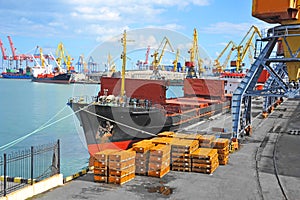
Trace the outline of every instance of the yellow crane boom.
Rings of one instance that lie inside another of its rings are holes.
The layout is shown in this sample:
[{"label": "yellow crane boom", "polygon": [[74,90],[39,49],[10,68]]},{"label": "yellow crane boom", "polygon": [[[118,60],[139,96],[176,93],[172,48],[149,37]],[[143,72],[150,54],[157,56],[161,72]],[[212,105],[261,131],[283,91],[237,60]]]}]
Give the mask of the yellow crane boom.
[{"label": "yellow crane boom", "polygon": [[[252,42],[252,40],[256,33],[261,39],[262,37],[262,36],[259,30],[256,26],[252,25],[250,28],[238,46],[235,47],[234,50],[237,50],[237,59],[235,64],[236,66],[236,70],[239,71],[241,70],[242,63],[249,48]],[[245,40],[246,42],[245,46],[243,46]],[[246,41],[247,37],[249,39]]]},{"label": "yellow crane boom", "polygon": [[[218,70],[216,71],[220,73],[223,72],[227,65],[233,51],[236,46],[236,45],[233,41],[229,41],[228,43],[219,55],[214,61],[214,67]],[[226,57],[226,58],[221,66],[219,59],[220,61],[220,59],[229,47],[231,47],[229,52]]]},{"label": "yellow crane boom", "polygon": [[[157,50],[155,50],[155,51],[152,56],[153,56],[153,58],[152,65],[154,70],[158,70],[158,67],[160,64],[164,55],[165,50],[167,45],[169,45],[170,48],[172,52],[174,52],[173,48],[168,38],[166,37],[164,37],[159,46]],[[159,57],[158,59],[158,55],[161,48],[161,52]]]},{"label": "yellow crane boom", "polygon": [[67,52],[62,42],[61,41],[58,45],[56,50],[57,62],[59,66],[57,67],[61,67],[63,61],[66,65],[67,69],[67,71],[70,71],[72,67],[72,62],[73,58],[71,58],[71,57]]}]

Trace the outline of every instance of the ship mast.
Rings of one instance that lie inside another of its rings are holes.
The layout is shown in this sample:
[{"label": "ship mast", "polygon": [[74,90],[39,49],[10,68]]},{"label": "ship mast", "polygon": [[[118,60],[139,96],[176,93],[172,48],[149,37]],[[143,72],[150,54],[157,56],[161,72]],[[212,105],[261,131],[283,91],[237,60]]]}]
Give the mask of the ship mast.
[{"label": "ship mast", "polygon": [[126,35],[127,37],[126,30],[124,30],[123,37],[121,38],[121,42],[123,47],[123,51],[121,55],[122,63],[122,71],[121,76],[122,80],[121,85],[121,96],[124,96],[125,94],[125,78],[126,62],[126,57],[127,59],[126,50],[126,43],[129,42],[134,41],[132,40],[127,40]]},{"label": "ship mast", "polygon": [[122,80],[121,85],[121,96],[124,96],[125,90],[125,77],[126,61],[126,30],[124,30],[123,37],[121,38],[121,42],[123,47],[123,51],[121,55],[122,63],[122,71],[121,76]]}]

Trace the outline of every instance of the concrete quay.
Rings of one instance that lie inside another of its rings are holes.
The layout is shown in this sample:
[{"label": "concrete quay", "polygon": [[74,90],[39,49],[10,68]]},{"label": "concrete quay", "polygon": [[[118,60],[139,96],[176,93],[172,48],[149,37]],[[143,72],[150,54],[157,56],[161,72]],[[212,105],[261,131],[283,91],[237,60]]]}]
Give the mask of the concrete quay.
[{"label": "concrete quay", "polygon": [[[300,100],[290,99],[286,100],[271,113],[268,118],[264,119],[260,116],[261,106],[261,99],[257,99],[253,106],[258,108],[254,109],[253,132],[252,137],[246,137],[242,139],[240,149],[231,154],[227,165],[219,166],[213,174],[206,174],[190,172],[183,172],[171,171],[161,179],[157,178],[142,176],[137,176],[131,181],[121,186],[94,182],[92,171],[85,175],[56,188],[32,198],[44,200],[53,199],[59,200],[74,199],[182,199],[274,199],[299,199],[300,193],[299,187],[300,185],[300,134]],[[231,120],[230,114],[223,114],[184,129],[184,131],[209,131],[210,127],[224,125],[230,132]]]}]

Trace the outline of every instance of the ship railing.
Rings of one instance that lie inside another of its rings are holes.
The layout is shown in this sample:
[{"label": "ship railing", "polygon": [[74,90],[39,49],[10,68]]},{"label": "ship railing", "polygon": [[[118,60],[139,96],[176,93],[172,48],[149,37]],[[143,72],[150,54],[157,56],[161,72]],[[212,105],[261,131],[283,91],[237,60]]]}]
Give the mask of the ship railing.
[{"label": "ship railing", "polygon": [[36,146],[32,146],[29,148],[8,153],[3,153],[3,155],[0,155],[0,197],[5,196],[10,193],[17,190],[45,179],[54,175],[60,173],[60,144],[59,139],[57,142]]},{"label": "ship railing", "polygon": [[81,96],[76,96],[69,98],[68,102],[71,103],[69,102],[82,103],[89,103],[97,101],[97,97],[93,96],[83,95]]}]

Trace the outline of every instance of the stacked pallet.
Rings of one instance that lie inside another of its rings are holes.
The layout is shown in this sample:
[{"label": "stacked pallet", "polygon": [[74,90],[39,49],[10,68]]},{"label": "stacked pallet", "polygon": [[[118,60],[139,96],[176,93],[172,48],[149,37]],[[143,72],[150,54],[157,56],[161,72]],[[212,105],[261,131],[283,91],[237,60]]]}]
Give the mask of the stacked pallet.
[{"label": "stacked pallet", "polygon": [[158,144],[158,145],[151,148],[150,150],[149,161],[148,172],[148,176],[157,177],[161,178],[162,177],[170,171],[170,155],[171,147],[170,145],[166,145]]},{"label": "stacked pallet", "polygon": [[132,148],[136,153],[135,162],[136,167],[135,170],[135,174],[140,175],[147,175],[149,162],[149,150],[155,145],[149,140],[142,140],[142,141],[135,143]]},{"label": "stacked pallet", "polygon": [[211,148],[212,144],[212,143],[215,139],[215,136],[213,135],[202,135],[199,139],[199,147],[204,148]]},{"label": "stacked pallet", "polygon": [[179,139],[175,140],[174,138],[171,149],[171,169],[174,171],[178,171],[189,172],[191,171],[192,163],[190,156],[190,154],[196,150],[197,149],[199,145],[199,141],[197,140],[183,139]]},{"label": "stacked pallet", "polygon": [[154,137],[156,138],[152,138],[150,141],[155,145],[160,145],[158,144],[167,145],[171,145],[171,144],[173,141],[173,137]]},{"label": "stacked pallet", "polygon": [[164,131],[166,132],[162,132],[157,135],[159,137],[173,137],[175,133],[171,131]]},{"label": "stacked pallet", "polygon": [[192,172],[208,173],[209,174],[213,173],[219,165],[217,149],[207,148],[198,148],[197,150],[192,153],[191,152],[192,166]]},{"label": "stacked pallet", "polygon": [[126,150],[128,151],[123,151],[115,152],[111,153],[108,158],[109,175],[108,176],[108,183],[117,184],[121,185],[131,180],[135,177],[135,160],[136,152],[131,150]]},{"label": "stacked pallet", "polygon": [[213,148],[216,149],[217,149],[219,162],[220,165],[226,165],[228,163],[229,157],[229,140],[224,138],[219,138],[215,140],[214,140],[212,144]]},{"label": "stacked pallet", "polygon": [[108,160],[109,156],[112,152],[116,152],[119,150],[107,149],[105,150],[97,153],[93,156],[94,164],[93,162],[94,170],[94,181],[97,182],[102,182],[106,183],[108,181],[107,176],[108,178]]}]

